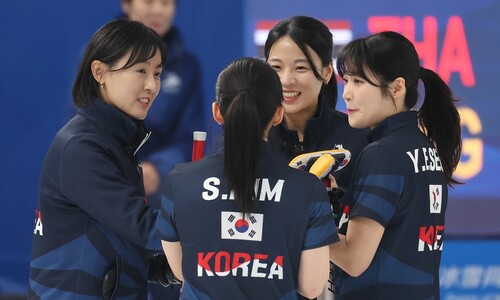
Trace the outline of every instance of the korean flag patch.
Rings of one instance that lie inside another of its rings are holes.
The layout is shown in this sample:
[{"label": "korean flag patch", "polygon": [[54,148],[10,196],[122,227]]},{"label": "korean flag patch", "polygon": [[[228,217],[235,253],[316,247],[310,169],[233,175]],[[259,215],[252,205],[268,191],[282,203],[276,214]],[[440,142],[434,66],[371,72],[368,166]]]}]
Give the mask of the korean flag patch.
[{"label": "korean flag patch", "polygon": [[252,241],[261,241],[262,239],[263,221],[264,215],[255,213],[245,215],[245,218],[243,218],[243,214],[239,212],[235,212],[221,211],[221,239],[245,240]]},{"label": "korean flag patch", "polygon": [[441,213],[442,201],[442,185],[429,185],[430,214],[431,213]]}]

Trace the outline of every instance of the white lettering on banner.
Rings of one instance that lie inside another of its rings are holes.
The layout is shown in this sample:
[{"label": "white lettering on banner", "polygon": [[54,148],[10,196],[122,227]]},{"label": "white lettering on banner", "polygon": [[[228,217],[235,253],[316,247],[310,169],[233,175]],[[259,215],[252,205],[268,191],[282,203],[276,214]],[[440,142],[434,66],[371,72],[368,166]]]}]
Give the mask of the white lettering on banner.
[{"label": "white lettering on banner", "polygon": [[492,287],[496,287],[494,288],[500,289],[500,265],[495,265],[497,266],[489,266],[486,270],[482,282],[483,286]]},{"label": "white lettering on banner", "polygon": [[467,290],[491,288],[500,289],[500,265],[492,265],[486,266],[474,264],[475,265],[456,266],[458,265],[442,266],[440,269],[440,286],[445,289],[456,288],[469,289]]},{"label": "white lettering on banner", "polygon": [[468,265],[464,267],[462,275],[463,278],[462,285],[463,288],[476,288],[480,286],[482,273],[483,271],[482,267],[478,265]]}]

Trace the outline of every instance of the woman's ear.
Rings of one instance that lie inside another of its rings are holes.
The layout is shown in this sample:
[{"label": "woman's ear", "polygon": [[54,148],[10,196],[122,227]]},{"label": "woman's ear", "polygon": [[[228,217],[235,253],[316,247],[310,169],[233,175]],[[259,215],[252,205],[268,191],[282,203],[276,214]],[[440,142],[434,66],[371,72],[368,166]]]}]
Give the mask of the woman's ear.
[{"label": "woman's ear", "polygon": [[327,67],[324,68],[323,73],[324,83],[325,85],[328,84],[334,74],[333,62],[331,60]]},{"label": "woman's ear", "polygon": [[130,1],[124,0],[120,0],[120,2],[121,8],[123,12],[125,15],[129,15],[130,7]]},{"label": "woman's ear", "polygon": [[94,60],[91,64],[91,69],[94,79],[102,85],[103,85],[104,82],[103,81],[104,74],[106,73],[108,67],[107,64],[104,63],[98,60]]},{"label": "woman's ear", "polygon": [[212,103],[212,107],[213,119],[220,125],[222,125],[224,120],[222,115],[220,111],[220,107],[218,103],[214,102]]},{"label": "woman's ear", "polygon": [[397,99],[406,94],[406,90],[405,79],[401,77],[397,77],[390,85],[389,88],[391,95],[393,99]]},{"label": "woman's ear", "polygon": [[284,113],[284,108],[281,104],[280,106],[278,106],[275,112],[271,122],[272,126],[275,126],[281,123],[283,119]]}]

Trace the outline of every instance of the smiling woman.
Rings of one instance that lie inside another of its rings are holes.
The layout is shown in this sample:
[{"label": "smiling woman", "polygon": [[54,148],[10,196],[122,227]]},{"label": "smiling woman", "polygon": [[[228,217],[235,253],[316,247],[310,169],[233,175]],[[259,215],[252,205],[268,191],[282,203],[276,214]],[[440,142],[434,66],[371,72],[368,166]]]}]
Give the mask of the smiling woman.
[{"label": "smiling woman", "polygon": [[[145,189],[151,206],[157,208],[161,205],[158,189],[162,180],[175,164],[189,161],[191,157],[193,131],[205,131],[206,121],[201,111],[210,109],[202,94],[202,72],[198,59],[188,49],[184,43],[181,33],[174,24],[174,20],[179,2],[175,0],[119,0],[123,14],[123,18],[140,22],[152,29],[161,37],[169,52],[169,58],[161,75],[161,89],[155,104],[155,110],[150,114],[145,123],[150,130],[154,133],[139,155],[139,159],[143,168]],[[162,295],[156,298],[165,299]]]},{"label": "smiling woman", "polygon": [[73,89],[73,100],[79,113],[57,133],[46,155],[42,170],[32,253],[28,299],[73,299],[83,297],[106,299],[145,299],[147,295],[147,281],[152,274],[161,276],[162,272],[150,273],[148,252],[162,249],[159,241],[153,235],[157,213],[146,202],[141,169],[135,154],[150,135],[143,122],[159,90],[159,76],[166,61],[166,51],[164,43],[156,33],[139,22],[123,20],[117,20],[107,24],[96,32],[87,46]]},{"label": "smiling woman", "polygon": [[120,59],[115,63],[116,67],[112,68],[108,65],[98,60],[92,62],[91,67],[94,77],[100,84],[102,100],[108,104],[114,106],[132,118],[139,120],[145,119],[148,111],[159,92],[160,88],[160,75],[162,67],[161,60],[161,54],[157,51],[154,56],[144,62],[140,62],[132,66],[125,69],[123,68],[127,63],[130,58],[130,53]]},{"label": "smiling woman", "polygon": [[337,85],[332,63],[333,42],[331,33],[327,26],[318,20],[307,16],[296,16],[282,21],[275,26],[270,31],[265,44],[265,57],[267,61],[279,75],[282,86],[283,105],[285,109],[284,120],[280,125],[271,129],[269,133],[269,141],[272,146],[291,160],[296,156],[309,152],[334,149],[337,145],[341,145],[352,153],[352,163],[334,175],[338,185],[342,188],[348,188],[354,163],[359,153],[367,143],[366,135],[367,131],[351,128],[348,123],[347,115],[335,109],[337,100]]}]

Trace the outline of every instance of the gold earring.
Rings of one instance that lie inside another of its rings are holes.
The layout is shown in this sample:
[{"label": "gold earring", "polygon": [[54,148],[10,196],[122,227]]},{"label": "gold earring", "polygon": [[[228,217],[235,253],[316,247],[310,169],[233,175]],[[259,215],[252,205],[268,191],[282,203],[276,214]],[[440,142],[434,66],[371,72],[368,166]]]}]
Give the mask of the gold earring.
[{"label": "gold earring", "polygon": [[104,83],[102,81],[100,84],[101,89],[102,88],[104,87]]}]

